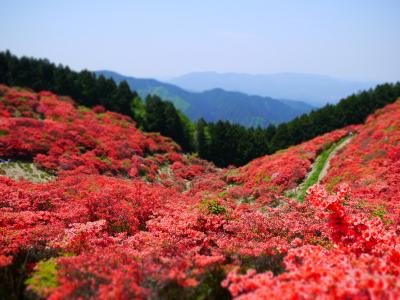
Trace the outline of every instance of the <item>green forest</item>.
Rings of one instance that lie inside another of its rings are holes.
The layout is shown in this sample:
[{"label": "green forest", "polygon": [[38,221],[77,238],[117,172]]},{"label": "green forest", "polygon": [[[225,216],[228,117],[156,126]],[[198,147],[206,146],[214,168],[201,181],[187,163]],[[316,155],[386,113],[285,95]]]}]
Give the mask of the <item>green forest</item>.
[{"label": "green forest", "polygon": [[192,153],[196,152],[200,157],[213,162],[218,166],[223,167],[230,165],[240,166],[255,158],[295,145],[336,129],[352,124],[362,123],[368,115],[377,109],[395,101],[400,95],[400,83],[378,85],[372,89],[348,96],[334,105],[329,104],[321,108],[296,118],[292,121],[275,126],[271,125],[266,128],[249,128],[226,121],[206,122],[200,118],[196,123],[192,122],[170,102],[164,101],[158,96],[150,95],[143,99],[123,81],[118,84],[113,80],[86,70],[78,72],[72,70],[66,66],[54,64],[45,59],[38,59],[26,57],[18,57],[7,51],[0,53],[0,82],[12,86],[28,87],[36,91],[48,90],[58,94],[70,96],[81,105],[92,107],[101,105],[110,110],[130,116],[137,122],[137,126],[145,131],[158,132],[165,136],[170,137],[182,147],[183,151]]}]

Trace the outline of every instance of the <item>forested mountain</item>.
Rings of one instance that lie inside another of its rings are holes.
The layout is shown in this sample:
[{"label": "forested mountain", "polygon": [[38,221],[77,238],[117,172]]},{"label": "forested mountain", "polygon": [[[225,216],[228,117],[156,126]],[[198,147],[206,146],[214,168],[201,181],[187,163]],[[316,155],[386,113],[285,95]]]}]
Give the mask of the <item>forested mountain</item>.
[{"label": "forested mountain", "polygon": [[165,83],[152,79],[143,79],[125,76],[111,71],[96,71],[96,74],[111,78],[117,82],[126,81],[132,89],[136,91],[144,98],[150,94],[156,95],[166,100],[170,101],[193,121],[203,118],[208,122],[223,121],[228,121],[248,127],[265,127],[271,124],[277,124],[289,121],[302,114],[309,112],[313,107],[301,101],[282,100],[274,99],[269,97],[253,96],[238,92],[232,92],[221,89],[214,89],[198,93],[194,92],[190,92],[171,84]]},{"label": "forested mountain", "polygon": [[[247,129],[243,128],[238,125],[220,121],[215,123],[205,124],[201,124],[200,128],[204,128],[209,138],[205,141],[203,148],[205,152],[199,152],[201,157],[208,159],[221,166],[226,166],[230,164],[238,165],[242,165],[254,158],[266,154],[271,154],[279,150],[311,139],[317,136],[348,125],[357,124],[364,122],[368,115],[377,109],[395,101],[400,95],[400,82],[395,84],[387,84],[379,85],[373,89],[348,96],[335,105],[328,105],[296,118],[292,121],[275,126],[269,126],[265,129]],[[219,142],[223,140],[223,145]],[[200,130],[198,122],[198,131]]]},{"label": "forested mountain", "polygon": [[368,89],[376,85],[376,82],[369,82],[344,80],[322,75],[294,73],[258,74],[254,75],[250,74],[228,73],[204,72],[194,72],[171,79],[170,82],[187,90],[199,92],[216,88],[220,88],[232,91],[237,91],[254,95],[267,96],[279,99],[292,99],[304,101],[315,106],[322,106],[328,103],[336,103],[342,98],[362,90]]}]

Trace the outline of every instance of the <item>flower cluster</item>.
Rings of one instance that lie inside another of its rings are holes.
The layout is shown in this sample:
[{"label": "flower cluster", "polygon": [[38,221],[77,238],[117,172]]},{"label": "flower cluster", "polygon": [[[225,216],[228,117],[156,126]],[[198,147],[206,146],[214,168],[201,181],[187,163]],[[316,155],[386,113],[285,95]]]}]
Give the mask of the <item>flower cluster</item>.
[{"label": "flower cluster", "polygon": [[237,176],[231,176],[230,181],[244,182],[247,187],[255,189],[261,194],[275,192],[282,192],[289,189],[295,188],[304,178],[310,169],[312,164],[320,153],[326,148],[346,136],[351,132],[356,130],[357,126],[349,126],[349,127],[331,132],[319,137],[313,139],[298,146],[295,146],[279,152],[273,155],[258,158],[241,168],[239,174],[233,174]]},{"label": "flower cluster", "polygon": [[398,284],[398,277],[400,273],[400,240],[394,228],[386,230],[379,218],[369,220],[363,216],[356,216],[348,215],[345,209],[341,204],[348,192],[348,186],[341,186],[335,195],[329,195],[322,186],[316,185],[309,189],[309,200],[316,206],[326,212],[329,221],[327,225],[331,233],[331,240],[336,242],[335,247],[324,247],[313,245],[305,245],[290,249],[284,260],[285,270],[283,274],[274,277],[272,272],[258,273],[254,270],[248,270],[246,274],[240,274],[237,269],[233,270],[222,284],[229,288],[232,295],[238,299],[378,299],[397,299],[400,295],[400,288]]},{"label": "flower cluster", "polygon": [[352,196],[350,200],[346,201],[347,206],[352,210],[352,214],[357,214],[361,212],[371,216],[378,216],[386,223],[400,224],[400,148],[400,102],[398,101],[376,112],[370,116],[357,135],[356,134],[350,143],[332,159],[331,166],[327,175],[323,182],[329,191],[334,190],[336,186],[342,183],[348,183],[352,191]]},{"label": "flower cluster", "polygon": [[97,107],[92,110],[76,106],[71,99],[57,96],[49,92],[34,93],[27,90],[17,90],[0,84],[1,97],[0,108],[4,114],[0,121],[0,157],[28,160],[32,160],[40,166],[59,175],[94,174],[134,178],[140,176],[152,181],[166,179],[159,176],[161,166],[181,162],[185,167],[172,168],[176,171],[172,179],[183,181],[213,168],[210,164],[185,158],[180,153],[180,147],[170,139],[154,133],[144,133],[135,127],[135,122],[128,117],[105,111],[102,107]]}]

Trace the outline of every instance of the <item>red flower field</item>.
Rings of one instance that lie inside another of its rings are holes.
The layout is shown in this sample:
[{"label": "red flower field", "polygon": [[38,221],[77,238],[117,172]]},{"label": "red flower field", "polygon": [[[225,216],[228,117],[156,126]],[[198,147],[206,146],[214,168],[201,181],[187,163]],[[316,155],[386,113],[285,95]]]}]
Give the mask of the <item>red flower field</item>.
[{"label": "red flower field", "polygon": [[[134,121],[127,117],[96,107],[92,109],[77,106],[73,100],[46,92],[37,93],[1,85],[0,91],[0,166],[18,162],[36,166],[48,175],[46,180],[33,183],[25,173],[11,176],[1,168],[0,185],[0,295],[11,299],[24,297],[58,299],[133,299],[138,298],[187,299],[400,299],[400,100],[370,115],[365,124],[334,131],[299,145],[255,160],[240,168],[218,169],[210,163],[181,152],[180,147],[171,140],[154,133],[145,133],[136,128]],[[296,188],[303,182],[322,152],[350,134],[355,135],[349,143],[332,157],[327,175],[309,189],[304,202],[297,200]]]}]

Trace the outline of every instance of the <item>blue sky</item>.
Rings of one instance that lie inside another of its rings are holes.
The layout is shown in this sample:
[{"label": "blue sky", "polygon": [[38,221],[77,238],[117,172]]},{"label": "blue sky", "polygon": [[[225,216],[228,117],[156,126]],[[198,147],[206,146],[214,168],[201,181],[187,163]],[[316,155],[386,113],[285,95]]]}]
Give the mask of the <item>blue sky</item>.
[{"label": "blue sky", "polygon": [[50,0],[1,0],[0,50],[10,49],[14,54],[48,58],[54,62],[66,64],[77,70],[87,68],[91,70],[108,69],[131,75],[145,77],[169,77],[195,71],[207,71],[253,73],[299,72],[325,74],[337,77],[352,79],[388,81],[400,80],[400,0],[350,0],[346,1],[310,0],[275,1],[261,0],[201,0],[145,0],[141,1],[63,0],[54,1]]}]

